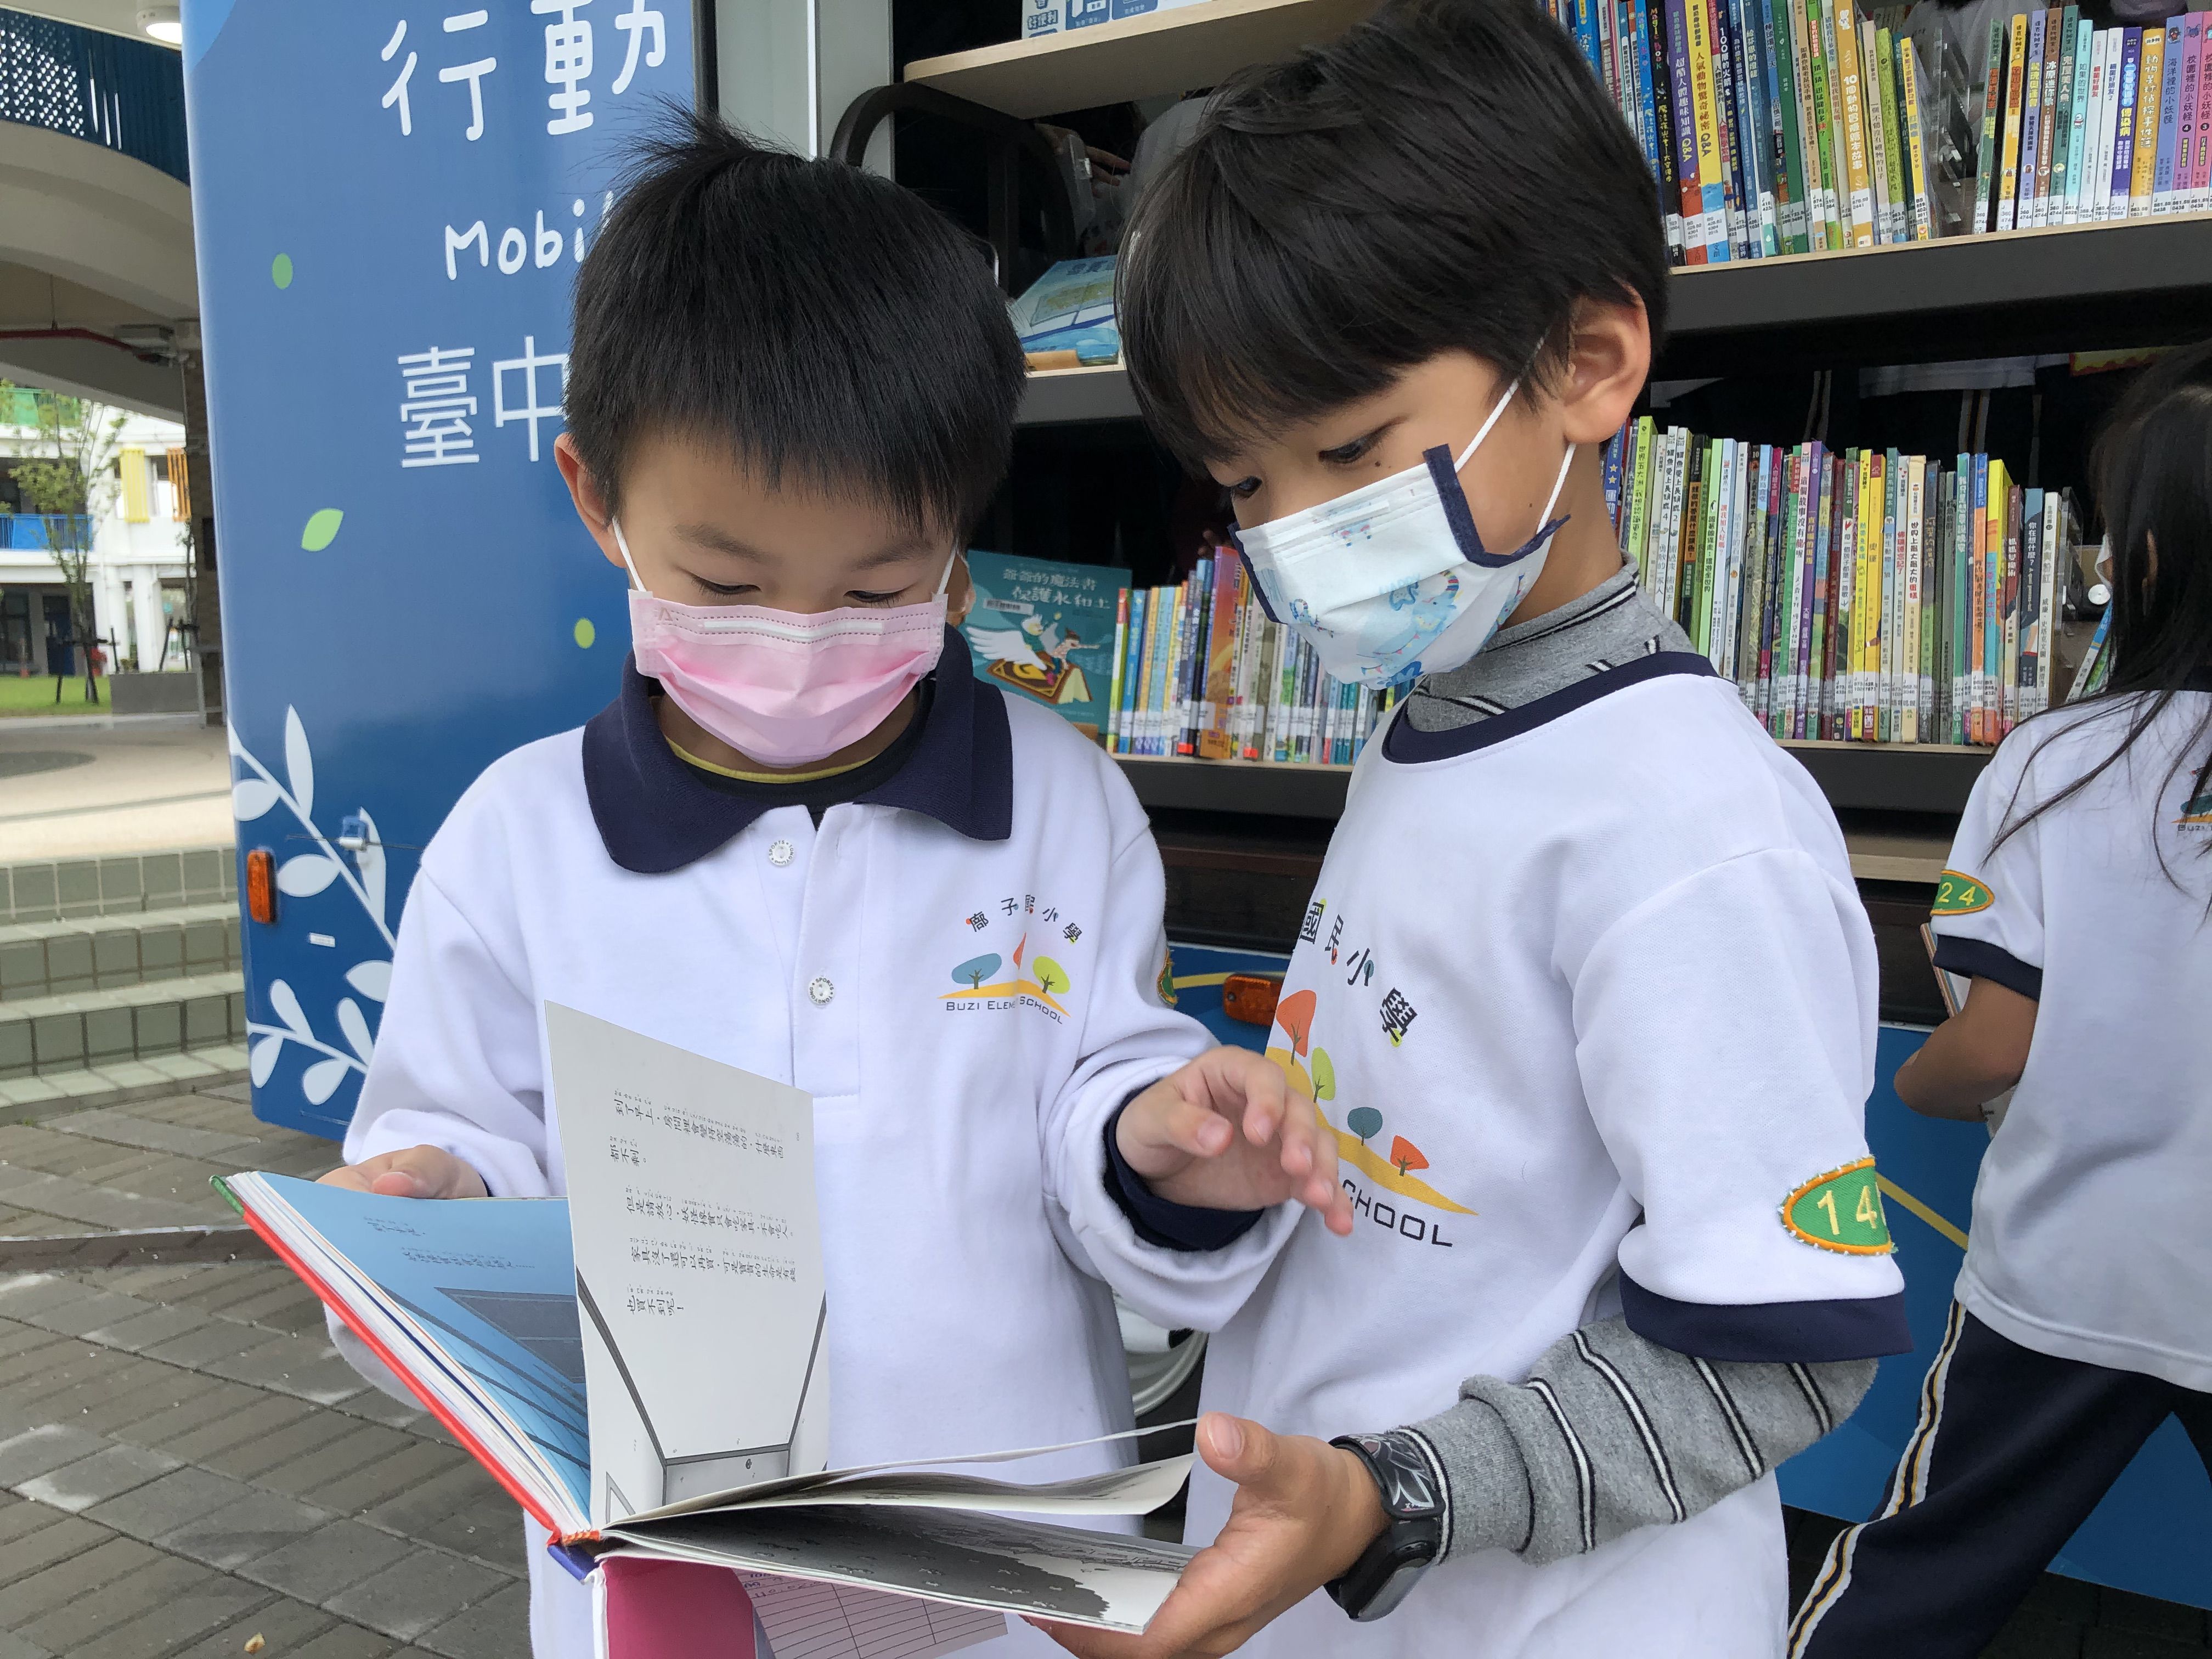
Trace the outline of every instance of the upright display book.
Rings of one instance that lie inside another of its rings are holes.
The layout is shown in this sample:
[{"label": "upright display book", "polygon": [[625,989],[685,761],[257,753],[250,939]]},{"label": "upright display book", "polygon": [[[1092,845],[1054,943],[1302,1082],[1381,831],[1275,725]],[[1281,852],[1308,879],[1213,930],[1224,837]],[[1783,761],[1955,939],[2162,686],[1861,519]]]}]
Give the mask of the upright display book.
[{"label": "upright display book", "polygon": [[1010,304],[1011,315],[1024,354],[1072,352],[1079,363],[1109,364],[1119,360],[1120,344],[1115,301],[1115,258],[1108,256],[1057,262]]},{"label": "upright display book", "polygon": [[971,551],[966,556],[975,596],[962,627],[979,678],[1051,708],[1095,739],[1105,730],[1114,678],[1118,601],[1128,573],[1119,569]]},{"label": "upright display book", "polygon": [[[550,1003],[545,1029],[568,1197],[428,1201],[377,1196],[266,1173],[236,1175],[218,1183],[259,1235],[556,1540],[555,1553],[581,1577],[607,1555],[704,1563],[823,1585],[858,1608],[884,1594],[1135,1632],[1147,1624],[1193,1553],[1183,1547],[1030,1518],[1141,1515],[1171,1499],[1188,1472],[1188,1456],[1036,1486],[991,1479],[976,1469],[1062,1447],[830,1470],[823,1279],[814,1198],[811,1100],[805,1094]],[[916,1635],[879,1658],[948,1650],[943,1620],[908,1620]],[[772,1641],[779,1612],[805,1598],[755,1595]],[[1002,1633],[1002,1618],[967,1619],[976,1641]]]}]

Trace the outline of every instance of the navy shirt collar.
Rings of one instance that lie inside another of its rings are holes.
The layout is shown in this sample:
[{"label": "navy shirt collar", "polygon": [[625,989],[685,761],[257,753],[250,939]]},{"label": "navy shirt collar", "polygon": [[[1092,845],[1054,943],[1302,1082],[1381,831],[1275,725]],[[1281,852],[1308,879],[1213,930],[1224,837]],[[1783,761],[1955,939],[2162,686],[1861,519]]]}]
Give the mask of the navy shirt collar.
[{"label": "navy shirt collar", "polygon": [[[617,866],[638,873],[658,874],[681,869],[712,854],[749,827],[773,803],[721,793],[707,786],[674,754],[659,725],[653,702],[658,683],[638,673],[633,657],[626,659],[618,697],[585,726],[581,761],[588,802],[607,852]],[[890,778],[857,798],[860,803],[900,807],[926,814],[971,840],[1006,841],[1012,828],[1012,740],[1002,696],[967,672],[969,657],[965,640],[949,626],[924,729],[908,762]]]}]

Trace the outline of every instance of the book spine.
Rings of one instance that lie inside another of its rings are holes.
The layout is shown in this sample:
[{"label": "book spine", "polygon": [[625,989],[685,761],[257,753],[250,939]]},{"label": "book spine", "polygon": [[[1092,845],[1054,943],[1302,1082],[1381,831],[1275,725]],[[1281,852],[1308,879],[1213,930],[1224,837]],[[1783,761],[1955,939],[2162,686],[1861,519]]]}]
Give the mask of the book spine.
[{"label": "book spine", "polygon": [[2094,54],[2095,29],[2091,20],[2079,19],[2075,25],[2074,93],[2069,115],[2068,184],[2062,223],[2081,222],[2087,163],[2087,139],[2088,131]]},{"label": "book spine", "polygon": [[[1729,0],[1711,0],[1707,24],[1716,90],[1715,118],[1723,177],[1724,209],[1731,258],[1749,258],[1752,237],[1747,236],[1747,223],[1756,220],[1755,204],[1747,194],[1739,121],[1740,93],[1734,31],[1729,23]],[[1751,204],[1747,220],[1747,204]]]},{"label": "book spine", "polygon": [[1688,0],[1665,0],[1669,83],[1673,105],[1685,262],[1691,264],[1707,264],[1705,226],[1702,184],[1702,153],[1695,111],[1694,76],[1689,46]]},{"label": "book spine", "polygon": [[2021,574],[2018,607],[2018,665],[2016,672],[2015,718],[2022,720],[2033,715],[2041,671],[2040,608],[2045,505],[2043,490],[2033,488],[2023,492]]},{"label": "book spine", "polygon": [[1923,457],[1910,457],[1906,477],[1905,501],[1906,519],[1902,626],[1899,653],[1900,702],[1899,739],[1906,743],[1919,742],[1922,695],[1921,639],[1924,544],[1923,531],[1926,503],[1926,462]]},{"label": "book spine", "polygon": [[2112,216],[2112,143],[2120,124],[2115,118],[2119,113],[2119,28],[2100,28],[2097,33],[2097,63],[2101,68],[2101,87],[2090,108],[2090,133],[2098,142],[2090,160],[2088,211],[2081,216],[2092,223],[2103,223]]},{"label": "book spine", "polygon": [[1206,655],[1203,633],[1209,598],[1210,560],[1201,556],[1182,591],[1170,696],[1168,752],[1186,757],[1195,753],[1194,728],[1199,720],[1198,677]]},{"label": "book spine", "polygon": [[1836,47],[1841,76],[1839,100],[1842,108],[1847,159],[1851,246],[1874,246],[1878,234],[1870,169],[1870,154],[1856,11],[1849,0],[1837,0],[1834,6]]},{"label": "book spine", "polygon": [[1971,562],[1967,577],[1970,597],[1966,671],[1967,742],[1978,744],[1984,741],[1984,704],[1985,665],[1987,569],[1990,526],[1989,457],[1978,453],[1973,458],[1971,533]]},{"label": "book spine", "polygon": [[1890,206],[1889,241],[1899,244],[1912,240],[1911,198],[1908,185],[1909,164],[1905,143],[1905,131],[1896,56],[1896,42],[1886,27],[1874,30],[1878,69],[1884,142],[1884,161]]},{"label": "book spine", "polygon": [[1996,225],[1999,231],[2016,228],[2018,175],[2024,100],[2027,18],[2022,14],[2013,16],[2006,58],[2005,87]]},{"label": "book spine", "polygon": [[1164,592],[1161,646],[1153,683],[1153,731],[1152,753],[1163,757],[1173,754],[1180,722],[1179,687],[1188,582],[1170,586]]},{"label": "book spine", "polygon": [[1839,459],[1835,483],[1835,520],[1832,538],[1835,586],[1832,611],[1833,655],[1832,715],[1829,737],[1846,740],[1855,735],[1858,678],[1857,647],[1858,525],[1855,503],[1859,459],[1856,451],[1846,450]]},{"label": "book spine", "polygon": [[1710,39],[1711,0],[1686,0],[1692,94],[1701,206],[1699,240],[1705,250],[1705,263],[1723,262],[1729,258],[1723,158],[1720,154],[1712,44]]},{"label": "book spine", "polygon": [[1876,245],[1887,245],[1894,241],[1894,198],[1892,194],[1888,124],[1882,92],[1882,74],[1877,31],[1869,15],[1862,10],[1859,25],[1862,92],[1866,102],[1869,174],[1875,207]]},{"label": "book spine", "polygon": [[1595,43],[1595,59],[1594,66],[1607,94],[1619,108],[1619,89],[1614,37],[1615,27],[1613,0],[1583,0],[1589,15]]},{"label": "book spine", "polygon": [[1771,0],[1770,33],[1773,46],[1777,117],[1782,147],[1781,171],[1778,186],[1783,246],[1788,253],[1802,253],[1825,245],[1825,234],[1816,234],[1818,188],[1812,175],[1817,171],[1808,155],[1805,141],[1808,134],[1803,114],[1802,12],[1790,0]]},{"label": "book spine", "polygon": [[1110,753],[1122,752],[1123,725],[1122,700],[1126,682],[1126,661],[1131,614],[1131,591],[1126,586],[1120,589],[1117,595],[1113,668],[1109,690],[1106,745]]},{"label": "book spine", "polygon": [[1933,201],[1928,184],[1926,139],[1927,127],[1917,69],[1917,52],[1910,36],[1899,34],[1897,43],[1901,78],[1903,113],[1907,125],[1906,138],[1911,211],[1911,234],[1914,240],[1930,240],[1936,234]]},{"label": "book spine", "polygon": [[2178,20],[2163,31],[2161,87],[2153,186],[2153,212],[2162,214],[2175,210],[2176,157],[2182,143],[2180,107],[2183,62],[2183,27]]},{"label": "book spine", "polygon": [[2037,224],[2036,168],[2042,121],[2042,71],[2046,25],[2045,12],[2039,9],[2027,15],[2027,48],[2023,90],[2021,173],[2016,222],[2022,228]]},{"label": "book spine", "polygon": [[2076,171],[2074,222],[2092,222],[2096,219],[2099,192],[2097,172],[2101,141],[2107,64],[2107,40],[2104,32],[2096,29],[2085,20],[2082,32],[2088,43],[2089,70],[2087,94],[2081,118],[2082,149]]},{"label": "book spine", "polygon": [[1840,222],[1831,135],[1829,82],[1826,57],[1822,43],[1820,0],[1805,0],[1792,9],[1800,57],[1800,76],[1804,123],[1802,142],[1808,158],[1808,174],[1816,186],[1811,205],[1814,246],[1823,252],[1846,246]]},{"label": "book spine", "polygon": [[1996,204],[1999,164],[1999,133],[2005,63],[2005,30],[2001,21],[1990,23],[1977,169],[1974,220],[1971,228],[1975,234],[1994,228],[1992,215]]},{"label": "book spine", "polygon": [[1591,71],[1601,76],[1591,0],[1573,0],[1566,15],[1571,30]]},{"label": "book spine", "polygon": [[1686,261],[1686,247],[1680,191],[1680,155],[1673,84],[1668,59],[1666,16],[1660,0],[1636,0],[1644,50],[1644,89],[1656,148],[1659,200],[1668,240],[1670,263],[1678,265]]},{"label": "book spine", "polygon": [[1863,741],[1875,737],[1879,692],[1881,520],[1881,474],[1878,451],[1860,451],[1856,477],[1855,550],[1857,563],[1855,589],[1854,639],[1856,671],[1851,737]]},{"label": "book spine", "polygon": [[2073,125],[2073,104],[2075,69],[2075,38],[2079,9],[2069,4],[2061,13],[2057,96],[2053,135],[2051,182],[2045,222],[2054,225],[2067,222],[2069,166]]},{"label": "book spine", "polygon": [[2121,221],[2130,215],[2134,167],[2134,129],[2139,88],[2142,32],[2138,27],[2125,29],[2121,44],[2121,64],[2107,217]]},{"label": "book spine", "polygon": [[2045,13],[2045,40],[2042,68],[2042,97],[2038,140],[2034,224],[2041,226],[2053,222],[2050,216],[2055,143],[2059,128],[2059,81],[2063,56],[2063,13],[2055,6]]},{"label": "book spine", "polygon": [[2016,483],[2008,489],[2004,579],[2001,599],[2002,625],[2000,644],[2002,667],[2000,738],[2009,732],[2017,721],[2020,611],[2024,521],[2022,489]]},{"label": "book spine", "polygon": [[1790,690],[1784,722],[1778,735],[1796,738],[1805,737],[1805,710],[1812,684],[1809,657],[1815,572],[1809,532],[1812,521],[1809,508],[1814,472],[1809,447],[1802,445],[1792,455],[1790,502],[1793,580],[1790,626],[1793,635],[1790,662]]},{"label": "book spine", "polygon": [[1133,594],[1133,619],[1131,645],[1132,667],[1131,684],[1125,691],[1125,752],[1141,756],[1148,753],[1151,674],[1155,659],[1161,590],[1156,588],[1137,589]]},{"label": "book spine", "polygon": [[1868,515],[1873,526],[1872,583],[1871,688],[1867,732],[1874,740],[1888,740],[1893,735],[1896,581],[1892,553],[1897,520],[1894,485],[1895,451],[1876,452],[1871,458],[1870,477],[1875,498]]},{"label": "book spine", "polygon": [[1775,161],[1774,126],[1771,99],[1771,72],[1766,62],[1765,0],[1730,0],[1739,46],[1740,90],[1742,95],[1742,141],[1747,156],[1747,183],[1755,215],[1754,239],[1759,257],[1771,257],[1782,252]]},{"label": "book spine", "polygon": [[2139,65],[2129,213],[2129,217],[2147,216],[2152,212],[2165,81],[2166,28],[2160,25],[2139,30]]},{"label": "book spine", "polygon": [[1836,0],[1820,0],[1820,22],[1816,47],[1824,63],[1828,99],[1826,112],[1829,148],[1832,155],[1834,221],[1831,246],[1839,248],[1852,246],[1855,240],[1850,198],[1850,176],[1844,117],[1842,60],[1836,23]]},{"label": "book spine", "polygon": [[[2212,94],[2212,76],[2205,73],[2206,36],[2202,26],[2203,15],[2191,13],[2184,15],[2185,72],[2191,80],[2192,89],[2185,93],[2184,119],[2191,124],[2190,141],[2177,159],[2177,206],[2182,210],[2197,211],[2206,207],[2207,152],[2212,150],[2212,133],[2208,133],[2208,96]],[[2184,155],[2187,158],[2185,179],[2181,173]],[[2194,75],[2189,75],[2191,64],[2196,66]]]},{"label": "book spine", "polygon": [[1986,586],[1984,599],[1984,678],[1982,701],[1985,740],[1994,744],[2002,738],[2003,641],[2007,550],[2008,537],[2008,511],[2011,488],[2002,461],[1992,457],[1990,471],[1989,513],[1989,543],[1983,573]]}]

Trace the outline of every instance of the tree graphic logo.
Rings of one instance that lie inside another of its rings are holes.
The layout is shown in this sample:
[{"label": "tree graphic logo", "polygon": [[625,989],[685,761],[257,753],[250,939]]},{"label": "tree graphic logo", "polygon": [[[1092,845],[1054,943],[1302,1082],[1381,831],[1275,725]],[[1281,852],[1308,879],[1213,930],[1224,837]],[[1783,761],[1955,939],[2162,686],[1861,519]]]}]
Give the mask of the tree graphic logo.
[{"label": "tree graphic logo", "polygon": [[969,984],[972,989],[980,990],[984,981],[1000,967],[1002,959],[996,954],[988,953],[970,959],[952,969],[952,977],[956,981]]}]

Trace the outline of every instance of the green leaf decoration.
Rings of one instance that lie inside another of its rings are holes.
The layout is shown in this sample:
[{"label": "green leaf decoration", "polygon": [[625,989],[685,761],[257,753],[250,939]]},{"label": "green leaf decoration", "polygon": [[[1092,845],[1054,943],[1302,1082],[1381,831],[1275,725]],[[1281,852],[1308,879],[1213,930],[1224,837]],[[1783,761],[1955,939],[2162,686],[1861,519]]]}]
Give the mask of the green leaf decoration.
[{"label": "green leaf decoration", "polygon": [[275,286],[281,290],[289,289],[294,278],[294,264],[289,254],[280,252],[275,256],[270,267],[270,275]]},{"label": "green leaf decoration", "polygon": [[337,536],[343,517],[343,510],[327,507],[316,512],[307,520],[302,534],[301,544],[304,551],[319,552],[327,548]]},{"label": "green leaf decoration", "polygon": [[573,636],[577,646],[581,648],[590,649],[595,642],[596,630],[593,623],[588,618],[580,618],[574,625]]}]

